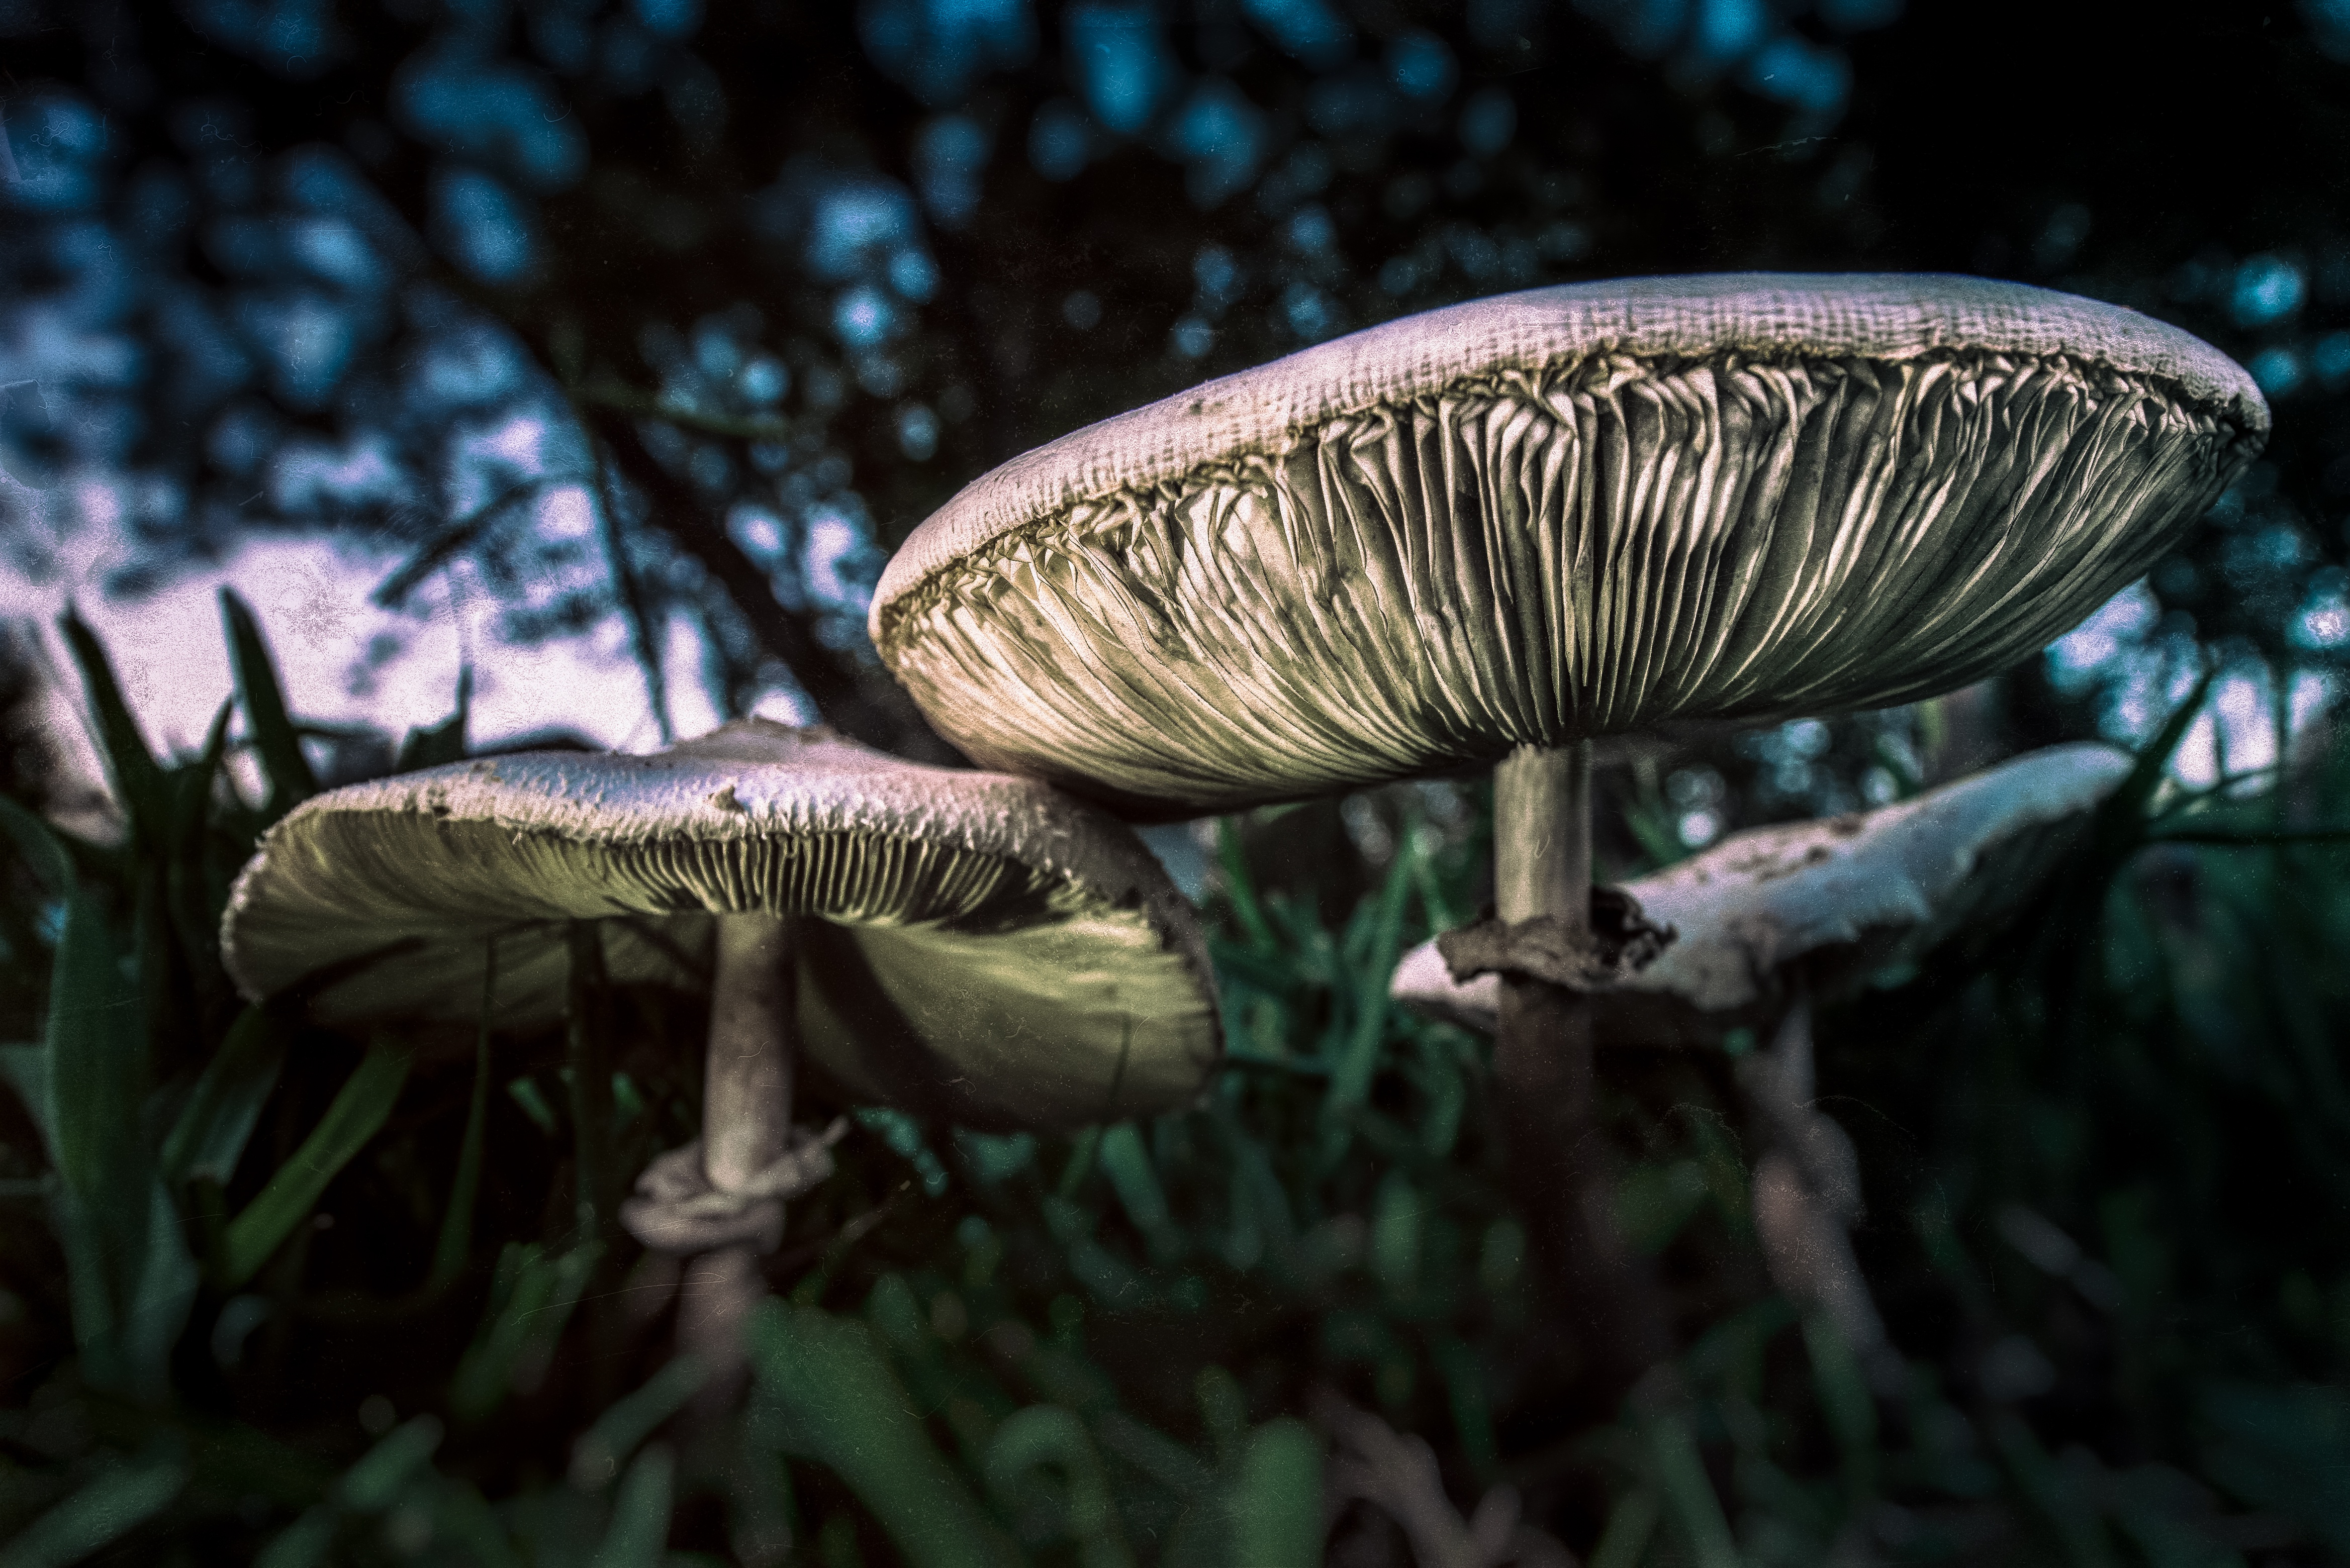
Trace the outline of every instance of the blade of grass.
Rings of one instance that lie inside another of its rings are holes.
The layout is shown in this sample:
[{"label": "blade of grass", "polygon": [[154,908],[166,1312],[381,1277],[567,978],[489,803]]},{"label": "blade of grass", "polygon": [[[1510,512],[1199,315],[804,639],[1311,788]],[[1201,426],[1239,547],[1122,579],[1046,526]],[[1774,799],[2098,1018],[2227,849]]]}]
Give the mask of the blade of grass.
[{"label": "blade of grass", "polygon": [[474,512],[455,522],[384,580],[373,592],[370,598],[380,608],[395,609],[421,584],[490,529],[518,504],[536,497],[546,482],[533,479],[507,488]]},{"label": "blade of grass", "polygon": [[47,892],[54,898],[67,898],[78,881],[72,858],[55,829],[40,816],[8,797],[0,794],[0,825],[16,843],[20,853]]},{"label": "blade of grass", "polygon": [[1156,1261],[1170,1262],[1184,1251],[1183,1235],[1175,1221],[1149,1157],[1133,1123],[1122,1122],[1105,1130],[1097,1155],[1127,1216],[1143,1234]]},{"label": "blade of grass", "polygon": [[139,1400],[161,1400],[168,1388],[170,1355],[193,1299],[195,1278],[179,1223],[140,1131],[147,1071],[147,1039],[138,987],[123,973],[102,909],[78,886],[69,895],[52,972],[44,1054],[45,1124],[60,1179],[52,1195],[52,1217],[68,1258],[76,1335],[88,1380]]},{"label": "blade of grass", "polygon": [[264,811],[265,820],[275,821],[319,788],[286,709],[282,688],[265,639],[250,607],[229,587],[220,589],[220,600],[240,704],[244,710],[248,730],[270,787]]},{"label": "blade of grass", "polygon": [[668,1539],[672,1503],[674,1460],[668,1448],[657,1445],[647,1449],[632,1464],[622,1481],[608,1531],[592,1562],[592,1568],[659,1568]]},{"label": "blade of grass", "polygon": [[232,706],[224,701],[208,730],[204,747],[197,761],[171,771],[172,809],[165,883],[172,930],[187,965],[201,1014],[207,1014],[227,989],[218,953],[220,902],[213,900],[208,868],[214,787],[225,754]]},{"label": "blade of grass", "polygon": [[575,1189],[579,1235],[600,1239],[617,1207],[611,1195],[610,1148],[614,1115],[612,1076],[602,1019],[603,966],[599,929],[594,921],[574,920],[567,927],[569,961],[567,1013],[568,1085],[575,1144]]},{"label": "blade of grass", "polygon": [[178,1497],[189,1480],[187,1468],[176,1459],[157,1458],[109,1467],[40,1517],[0,1550],[0,1568],[64,1568],[94,1556],[157,1515]]},{"label": "blade of grass", "polygon": [[412,729],[402,742],[395,764],[395,771],[403,773],[463,761],[468,753],[467,732],[473,682],[471,665],[461,666],[454,710],[451,717],[437,727]]},{"label": "blade of grass", "polygon": [[929,1438],[869,1329],[864,1324],[771,1299],[757,1307],[748,1331],[754,1368],[763,1385],[785,1404],[816,1458],[834,1471],[879,1520],[912,1568],[1017,1568],[1024,1558],[986,1515]]},{"label": "blade of grass", "polygon": [[248,1282],[300,1223],[305,1222],[327,1185],[384,1125],[405,1082],[412,1056],[389,1034],[379,1033],[310,1136],[228,1227],[215,1272],[218,1286],[232,1291]]},{"label": "blade of grass", "polygon": [[1740,1568],[1740,1559],[1731,1532],[1701,1459],[1686,1417],[1678,1408],[1668,1407],[1646,1414],[1639,1423],[1666,1515],[1673,1521],[1699,1568]]},{"label": "blade of grass", "polygon": [[668,1363],[642,1386],[608,1407],[574,1444],[568,1472],[571,1486],[583,1491],[598,1490],[609,1482],[619,1467],[642,1442],[686,1405],[709,1379],[709,1368],[690,1355],[681,1355]]},{"label": "blade of grass", "polygon": [[441,1420],[429,1414],[414,1417],[386,1434],[343,1474],[336,1488],[336,1498],[347,1508],[364,1512],[376,1512],[390,1508],[412,1478],[428,1466],[444,1434]]},{"label": "blade of grass", "polygon": [[2074,1568],[2118,1568],[2119,1559],[2093,1504],[2080,1495],[2019,1416],[2005,1408],[1995,1411],[1990,1423],[1994,1444],[2024,1497],[2054,1532],[2067,1562]]},{"label": "blade of grass", "polygon": [[1367,1099],[1389,1017],[1388,986],[1399,950],[1403,916],[1414,881],[1411,864],[1415,852],[1400,846],[1378,896],[1367,948],[1354,975],[1352,1027],[1332,1077],[1324,1108],[1325,1125],[1340,1126]]},{"label": "blade of grass", "polygon": [[175,1187],[203,1177],[225,1185],[231,1179],[263,1108],[279,1079],[291,1031],[284,1022],[263,1008],[250,1005],[240,1013],[202,1073],[162,1146],[161,1167],[166,1181]]},{"label": "blade of grass", "polygon": [[101,641],[70,607],[58,623],[81,673],[102,753],[135,841],[161,845],[169,808],[161,767],[146,742],[122,693]]},{"label": "blade of grass", "polygon": [[496,978],[496,941],[494,936],[485,941],[483,994],[477,1035],[475,1070],[456,1173],[425,1287],[428,1293],[435,1293],[454,1281],[464,1266],[471,1249],[473,1219],[480,1187],[492,1074],[491,1031]]},{"label": "blade of grass", "polygon": [[1310,1428],[1292,1417],[1278,1417],[1253,1430],[1242,1448],[1232,1497],[1236,1568],[1317,1568],[1322,1562],[1322,1443]]},{"label": "blade of grass", "polygon": [[1589,1561],[1588,1568],[1638,1568],[1662,1518],[1662,1502],[1657,1490],[1645,1486],[1623,1496],[1611,1511]]},{"label": "blade of grass", "polygon": [[1225,894],[1252,946],[1270,949],[1278,945],[1257,895],[1234,817],[1226,816],[1217,820],[1218,854]]},{"label": "blade of grass", "polygon": [[460,1423],[473,1424],[493,1414],[510,1391],[525,1391],[545,1370],[603,1248],[591,1241],[552,1256],[539,1246],[509,1244],[502,1255],[481,1329],[464,1353],[451,1381],[450,1409]]},{"label": "blade of grass", "polygon": [[2204,705],[2218,677],[2217,669],[2206,669],[2185,701],[2172,712],[2139,753],[2129,774],[2098,811],[2096,835],[2100,846],[2111,854],[2124,851],[2145,836],[2147,811],[2167,774],[2172,756]]}]

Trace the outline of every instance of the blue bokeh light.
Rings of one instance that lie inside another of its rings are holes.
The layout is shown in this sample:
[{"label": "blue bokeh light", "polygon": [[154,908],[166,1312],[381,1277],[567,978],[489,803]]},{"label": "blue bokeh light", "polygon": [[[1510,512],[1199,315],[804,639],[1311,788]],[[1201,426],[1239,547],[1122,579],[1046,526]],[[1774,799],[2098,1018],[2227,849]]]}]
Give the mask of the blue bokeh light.
[{"label": "blue bokeh light", "polygon": [[982,198],[983,176],[992,141],[984,127],[966,115],[942,115],[925,123],[915,135],[911,159],[917,187],[933,220],[948,230],[962,228],[977,211]]},{"label": "blue bokeh light", "polygon": [[1401,31],[1389,42],[1385,55],[1388,80],[1407,98],[1424,102],[1440,102],[1451,95],[1459,73],[1451,51],[1440,37],[1420,28]]},{"label": "blue bokeh light", "polygon": [[431,147],[496,170],[530,190],[554,192],[571,186],[584,174],[588,160],[587,140],[559,92],[536,71],[508,63],[485,63],[451,50],[427,51],[404,63],[395,77],[392,98],[395,110],[411,133]]},{"label": "blue bokeh light", "polygon": [[1187,191],[1197,206],[1211,208],[1248,187],[1263,160],[1269,140],[1264,116],[1232,82],[1220,77],[1202,80],[1175,116],[1170,135],[1170,147],[1187,164]]},{"label": "blue bokeh light", "polygon": [[2300,266],[2274,254],[2260,254],[2247,258],[2237,267],[2229,295],[2230,312],[2239,324],[2247,327],[2263,326],[2281,320],[2299,311],[2306,294],[2306,279]]},{"label": "blue bokeh light", "polygon": [[500,286],[518,281],[534,264],[535,246],[530,220],[520,199],[499,180],[480,170],[454,164],[436,170],[430,191],[434,244],[452,262],[480,281]]},{"label": "blue bokeh light", "polygon": [[1476,156],[1491,156],[1507,147],[1515,135],[1518,115],[1514,100],[1506,88],[1497,85],[1479,88],[1464,101],[1457,123],[1457,135],[1464,150]]},{"label": "blue bokeh light", "polygon": [[961,100],[977,80],[991,71],[1014,68],[1028,62],[1035,49],[1035,28],[1025,0],[862,0],[858,11],[858,28],[868,56],[881,71],[927,103],[941,108]]},{"label": "blue bokeh light", "polygon": [[1092,155],[1092,128],[1082,109],[1067,99],[1053,99],[1040,105],[1031,123],[1027,151],[1032,167],[1045,180],[1059,182],[1073,179],[1085,169]]},{"label": "blue bokeh light", "polygon": [[1350,58],[1355,51],[1355,35],[1350,22],[1326,0],[1243,0],[1243,10],[1247,18],[1280,47],[1314,69],[1330,69]]},{"label": "blue bokeh light", "polygon": [[1149,125],[1177,75],[1157,12],[1149,4],[1092,0],[1072,7],[1065,16],[1063,25],[1073,72],[1080,83],[1084,99],[1097,121],[1112,132],[1132,135]]}]

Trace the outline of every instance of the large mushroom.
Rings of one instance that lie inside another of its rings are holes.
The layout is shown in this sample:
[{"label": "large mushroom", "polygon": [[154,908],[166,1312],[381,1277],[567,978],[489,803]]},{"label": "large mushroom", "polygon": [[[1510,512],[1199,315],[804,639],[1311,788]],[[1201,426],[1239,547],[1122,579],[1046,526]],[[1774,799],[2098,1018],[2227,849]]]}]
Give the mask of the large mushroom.
[{"label": "large mushroom", "polygon": [[1193,911],[1125,826],[1031,779],[917,766],[829,733],[751,720],[652,755],[533,753],[458,763],[333,791],[307,802],[273,828],[234,887],[224,924],[224,961],[244,994],[258,999],[303,986],[311,1016],[328,1023],[475,1018],[494,944],[493,1024],[544,1023],[564,1012],[575,939],[591,921],[610,978],[708,991],[711,1003],[702,1138],[655,1160],[622,1218],[648,1246],[702,1260],[688,1274],[680,1339],[720,1370],[738,1363],[741,1315],[761,1293],[758,1259],[781,1241],[784,1201],[829,1172],[824,1142],[791,1127],[795,1064],[803,1052],[849,1096],[984,1128],[1072,1127],[1180,1106],[1198,1092],[1222,1053],[1211,974]]},{"label": "large mushroom", "polygon": [[[1656,962],[1592,1002],[1596,1037],[1603,1045],[1686,1046],[1721,1044],[1740,1028],[1767,1036],[1769,1046],[1739,1064],[1764,1137],[1753,1179],[1754,1220],[1772,1277],[1792,1301],[1831,1320],[1882,1391],[1893,1393],[1903,1375],[1854,1257],[1846,1231],[1862,1211],[1857,1161],[1845,1131],[1816,1105],[1812,1025],[1814,1004],[1855,992],[1874,978],[1918,962],[1951,940],[1991,934],[2018,918],[2134,765],[2128,754],[2103,745],[2076,743],[2035,752],[1897,804],[1861,813],[1745,831],[1624,889],[1648,912],[1674,925],[1679,939]],[[1433,940],[1413,950],[1397,968],[1390,994],[1413,1011],[1490,1033],[1497,1027],[1501,981],[1492,974],[1455,981]]]},{"label": "large mushroom", "polygon": [[1477,946],[1503,978],[1495,1068],[1521,1200],[1614,1370],[1637,1376],[1667,1343],[1598,1202],[1589,1012],[1584,1001],[1656,951],[1656,932],[1617,899],[1595,907],[1588,869],[1589,738],[1672,718],[1768,719],[1899,703],[1954,688],[2025,659],[2154,562],[2260,448],[2266,406],[2241,367],[2189,335],[2130,310],[2016,285],[1941,276],[1742,275],[1594,283],[1495,297],[1395,321],[1205,385],[1061,438],[975,481],[920,527],[884,571],[869,622],[879,652],[940,729],[985,765],[1035,774],[1149,816],[1180,817],[1493,764],[1497,929]]}]

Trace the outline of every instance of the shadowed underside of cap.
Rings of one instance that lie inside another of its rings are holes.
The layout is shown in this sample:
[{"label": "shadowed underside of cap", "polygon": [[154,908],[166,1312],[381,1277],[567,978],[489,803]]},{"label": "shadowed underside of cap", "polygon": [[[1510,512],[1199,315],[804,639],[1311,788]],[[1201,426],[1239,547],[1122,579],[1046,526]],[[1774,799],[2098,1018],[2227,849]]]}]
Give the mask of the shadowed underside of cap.
[{"label": "shadowed underside of cap", "polygon": [[2187,335],[2118,307],[1979,280],[1780,277],[1654,280],[1509,296],[1390,324],[1076,433],[978,482],[917,532],[886,573],[872,612],[877,646],[933,721],[977,758],[1165,815],[1295,797],[1489,762],[1518,743],[1553,744],[1675,718],[1766,718],[1895,703],[1950,689],[2028,657],[2156,560],[2258,449],[2267,421],[2256,390],[2233,363]]},{"label": "shadowed underside of cap", "polygon": [[234,888],[223,930],[226,965],[247,996],[272,996],[336,964],[405,944],[306,998],[312,1015],[327,1022],[477,1017],[488,945],[496,941],[495,1019],[512,1026],[559,1016],[567,992],[568,921],[595,919],[611,979],[707,989],[717,912],[806,915],[798,995],[807,1053],[853,1093],[979,1126],[1074,1125],[1180,1104],[1195,1093],[1222,1050],[1209,965],[1190,907],[1123,826],[1028,780],[917,767],[828,736],[750,722],[653,757],[553,753],[486,759],[335,791],[307,803],[273,829]]},{"label": "shadowed underside of cap", "polygon": [[[1674,925],[1679,938],[1656,961],[1623,985],[1595,997],[1605,1035],[1614,1044],[1684,1044],[1713,1041],[1734,1026],[1760,1024],[1783,997],[1787,978],[1799,964],[1817,995],[1850,991],[1887,966],[1916,960],[1960,931],[1998,928],[2036,894],[2058,842],[2078,833],[2133,766],[2127,754],[2102,745],[2079,743],[2039,751],[1897,805],[1865,813],[1748,831],[1627,888],[1648,918]],[[1405,955],[1390,992],[1414,1010],[1488,1032],[1495,1028],[1500,981],[1492,975],[1454,982],[1432,940]]]}]

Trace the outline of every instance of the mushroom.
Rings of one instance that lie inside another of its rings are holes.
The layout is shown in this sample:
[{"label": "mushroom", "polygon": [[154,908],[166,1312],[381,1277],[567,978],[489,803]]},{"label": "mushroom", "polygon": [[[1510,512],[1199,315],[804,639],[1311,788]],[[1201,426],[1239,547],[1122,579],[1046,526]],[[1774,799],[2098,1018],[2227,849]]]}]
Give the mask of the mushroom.
[{"label": "mushroom", "polygon": [[[1798,975],[1823,1002],[1852,992],[1885,970],[1915,961],[1953,935],[2001,926],[2034,896],[2053,848],[2078,833],[2133,766],[2127,754],[2099,743],[2052,746],[1877,809],[1746,831],[1623,888],[1648,917],[1671,925],[1678,939],[1656,961],[1591,1002],[1602,1044],[1712,1045],[1738,1028],[1774,1029]],[[1456,981],[1434,940],[1407,952],[1390,982],[1394,1000],[1422,1013],[1491,1034],[1496,1029],[1503,981],[1492,972]]]},{"label": "mushroom", "polygon": [[750,719],[653,755],[523,753],[449,765],[333,791],[308,800],[273,829],[235,884],[224,921],[224,961],[244,994],[258,999],[307,985],[309,1014],[326,1023],[476,1017],[488,949],[496,944],[492,1023],[538,1024],[564,1012],[573,932],[593,920],[611,978],[708,990],[712,997],[702,1138],[655,1159],[621,1218],[650,1248],[703,1260],[687,1273],[680,1338],[718,1372],[739,1365],[741,1317],[763,1290],[757,1258],[781,1241],[784,1202],[829,1174],[827,1143],[790,1126],[795,1062],[802,1050],[850,1096],[983,1128],[1070,1127],[1178,1106],[1195,1096],[1222,1054],[1211,973],[1193,911],[1128,828],[1030,779],[916,766],[830,733]]},{"label": "mushroom", "polygon": [[1496,916],[1483,966],[1504,975],[1495,1070],[1518,1191],[1545,1252],[1590,1314],[1593,1346],[1635,1376],[1664,1346],[1656,1303],[1638,1289],[1599,1204],[1588,994],[1638,969],[1661,935],[1614,899],[1595,924],[1588,836],[1588,739],[1673,718],[1762,720],[1898,703],[1955,688],[2028,657],[2156,560],[2261,447],[2268,412],[2241,368],[2190,336],[2130,310],[2016,285],[1949,276],[1750,275],[1601,282],[1493,297],[1387,323],[1067,434],[974,481],[912,534],[885,570],[870,608],[875,645],[937,727],[985,765],[1030,774],[1163,819],[1494,764]]},{"label": "mushroom", "polygon": [[[2128,754],[2100,744],[2050,747],[1877,810],[1744,832],[1624,889],[1647,911],[1673,924],[1679,939],[1657,962],[1591,1002],[1595,1033],[1603,1045],[1716,1044],[1742,1027],[1767,1034],[1772,1044],[1740,1064],[1740,1077],[1759,1115],[1767,1145],[1754,1169],[1752,1207],[1767,1267],[1787,1297],[1833,1322],[1881,1392],[1893,1393],[1906,1372],[1887,1339],[1846,1235],[1862,1212],[1857,1161],[1846,1134],[1814,1103],[1813,1002],[1851,993],[1882,972],[1913,963],[1961,933],[1988,933],[2008,923],[2036,897],[2061,846],[2080,835],[2134,766]],[[1494,974],[1454,981],[1434,940],[1408,953],[1391,981],[1391,996],[1414,1011],[1488,1033],[1496,1029],[1501,981]]]}]

